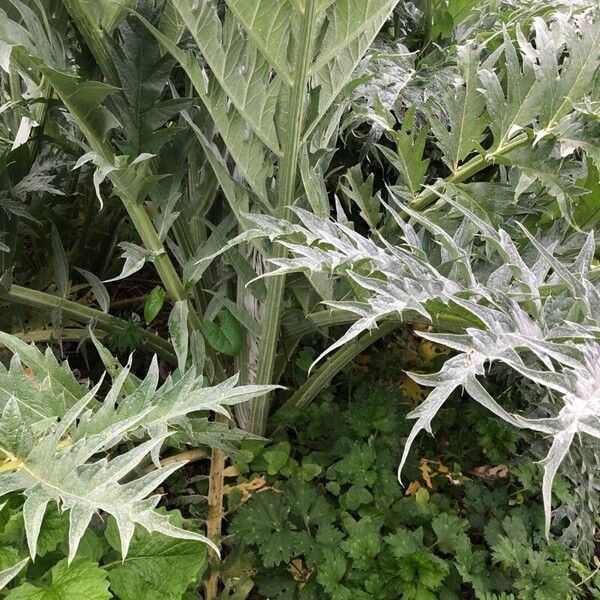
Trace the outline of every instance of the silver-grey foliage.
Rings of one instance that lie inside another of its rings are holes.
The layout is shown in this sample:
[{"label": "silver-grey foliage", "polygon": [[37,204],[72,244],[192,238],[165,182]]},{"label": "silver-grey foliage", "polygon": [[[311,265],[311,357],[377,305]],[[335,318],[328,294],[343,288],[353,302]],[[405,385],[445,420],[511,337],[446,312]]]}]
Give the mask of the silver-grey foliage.
[{"label": "silver-grey foliage", "polygon": [[[76,379],[66,363],[59,364],[49,349],[44,354],[13,336],[0,331],[0,342],[14,352],[9,370],[0,365],[0,452],[4,459],[0,466],[0,496],[19,491],[25,498],[23,514],[30,555],[35,558],[39,532],[49,503],[55,502],[62,511],[69,511],[69,560],[73,559],[83,535],[95,512],[107,513],[115,518],[120,533],[122,556],[126,556],[135,525],[173,537],[203,541],[219,552],[215,544],[203,535],[176,527],[155,510],[161,496],[155,492],[166,478],[185,463],[180,461],[161,467],[159,456],[161,445],[171,433],[191,428],[190,415],[207,411],[229,415],[227,407],[251,399],[271,390],[273,386],[237,386],[237,378],[232,378],[212,387],[204,387],[204,378],[193,369],[178,371],[159,386],[158,362],[154,359],[144,380],[140,382],[130,374],[128,365],[115,374],[113,383],[101,402],[97,399],[102,380],[90,390]],[[169,324],[172,336],[176,339],[183,327],[180,318],[174,317]],[[149,471],[138,468],[150,459],[154,460],[156,468]],[[176,342],[180,361],[184,366],[186,350]]]},{"label": "silver-grey foliage", "polygon": [[[569,239],[541,240],[524,231],[528,247],[519,251],[510,235],[478,217],[455,198],[444,197],[452,208],[445,220],[454,225],[458,214],[464,219],[458,228],[441,225],[445,221],[417,213],[398,203],[400,208],[412,217],[412,223],[404,221],[392,207],[387,207],[401,232],[394,244],[382,239],[378,244],[340,223],[323,220],[303,210],[295,209],[300,224],[281,223],[267,217],[255,218],[261,230],[290,250],[292,257],[277,260],[278,272],[322,272],[348,280],[357,298],[324,303],[355,314],[356,320],[344,336],[329,348],[329,352],[386,319],[425,320],[438,327],[418,334],[456,351],[437,374],[410,374],[417,383],[432,388],[426,400],[408,416],[417,420],[405,445],[399,469],[399,475],[415,438],[421,430],[431,431],[431,421],[451,394],[459,388],[510,425],[539,432],[552,440],[544,464],[543,494],[547,533],[550,527],[552,482],[572,443],[587,445],[600,436],[600,346],[596,337],[600,329],[600,270],[593,265],[595,234],[576,235],[583,243],[579,254],[570,259],[561,255]],[[554,399],[552,415],[512,414],[488,393],[483,383],[490,364],[501,363],[549,392]],[[427,247],[438,246],[438,259],[433,258]]]}]

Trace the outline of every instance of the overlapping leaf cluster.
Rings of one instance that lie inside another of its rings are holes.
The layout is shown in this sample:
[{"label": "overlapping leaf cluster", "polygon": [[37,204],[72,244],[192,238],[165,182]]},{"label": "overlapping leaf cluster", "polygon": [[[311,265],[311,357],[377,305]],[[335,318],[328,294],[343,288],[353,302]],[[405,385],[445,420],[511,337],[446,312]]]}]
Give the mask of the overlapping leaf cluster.
[{"label": "overlapping leaf cluster", "polygon": [[[408,416],[418,419],[405,445],[400,471],[416,435],[426,429],[451,393],[459,388],[512,426],[536,430],[553,441],[546,457],[543,489],[547,531],[550,527],[551,489],[555,473],[577,439],[587,446],[600,436],[600,381],[598,372],[600,295],[594,233],[583,234],[578,227],[595,223],[595,195],[576,183],[595,171],[599,145],[582,131],[595,131],[600,44],[598,10],[583,10],[575,14],[558,12],[549,23],[535,17],[531,38],[516,28],[516,43],[507,31],[494,53],[472,41],[458,47],[456,82],[441,100],[433,99],[419,129],[413,108],[406,112],[399,131],[393,113],[378,106],[375,118],[387,127],[397,151],[381,146],[382,153],[398,171],[400,181],[390,188],[385,218],[377,210],[378,199],[363,191],[347,194],[358,206],[373,235],[367,238],[341,217],[336,223],[296,208],[299,225],[253,216],[262,234],[278,240],[292,255],[274,260],[278,272],[325,273],[341,281],[336,299],[324,298],[326,305],[355,317],[350,329],[328,349],[333,351],[387,319],[410,319],[432,324],[434,329],[420,334],[457,352],[436,375],[412,375],[418,383],[433,389],[424,403]],[[547,392],[549,410],[532,404],[529,414],[510,414],[486,390],[482,382],[491,363],[500,363]],[[428,126],[450,175],[434,179],[423,156]],[[496,181],[461,183],[500,162]],[[557,218],[552,226],[544,224],[543,211]],[[538,214],[537,224],[526,220],[528,214]]]},{"label": "overlapping leaf cluster", "polygon": [[[548,513],[552,480],[571,447],[598,437],[598,299],[594,238],[577,233],[598,223],[600,19],[592,2],[563,0],[483,3],[472,0],[400,3],[395,0],[171,0],[43,3],[38,0],[0,0],[3,108],[0,123],[5,170],[0,247],[3,300],[52,310],[56,336],[63,333],[61,314],[85,325],[94,318],[119,346],[152,342],[179,370],[160,387],[156,362],[142,382],[120,367],[101,402],[63,366],[7,336],[1,339],[16,353],[11,368],[0,373],[4,386],[0,435],[7,460],[0,468],[0,491],[12,498],[23,493],[28,549],[34,555],[48,505],[70,510],[70,561],[95,511],[111,513],[124,554],[136,523],[155,531],[188,537],[154,510],[159,499],[152,492],[176,466],[144,473],[145,461],[159,463],[159,452],[168,434],[175,445],[207,443],[228,451],[239,434],[190,413],[223,410],[236,403],[238,424],[251,432],[265,433],[269,411],[268,387],[235,388],[227,375],[240,370],[242,383],[276,383],[306,329],[355,320],[333,348],[338,352],[329,369],[310,375],[289,400],[305,406],[360,350],[352,340],[385,321],[412,319],[435,326],[423,335],[456,351],[437,375],[413,377],[433,392],[412,415],[418,419],[404,452],[454,391],[461,389],[513,426],[535,430],[553,439],[545,464],[544,497]],[[148,325],[168,305],[170,343],[134,324],[108,315],[113,282],[154,266],[160,281],[146,304]],[[527,411],[513,415],[483,384],[491,362],[530,382],[538,392]],[[356,166],[348,139],[367,128],[374,123],[379,145],[364,144]],[[85,278],[103,312],[90,308],[71,278],[70,264]],[[23,253],[22,242],[37,249],[29,267],[9,272]],[[111,263],[115,245],[122,239],[124,269],[118,278]],[[360,236],[364,224],[343,214],[343,202],[353,213],[355,204],[373,237]],[[214,540],[218,537],[221,515],[218,498],[211,507]],[[90,230],[112,239],[90,253]],[[334,310],[310,323],[320,298]],[[36,234],[21,236],[24,218],[36,223]],[[279,268],[263,281],[254,278],[267,270],[269,260]],[[290,271],[304,271],[310,281],[284,277]],[[213,473],[221,474],[223,457],[216,452]],[[282,243],[271,245],[256,242],[266,234]],[[74,235],[63,234],[60,221],[68,220]],[[341,565],[331,562],[331,588]],[[258,234],[246,231],[254,221],[263,228]],[[227,240],[242,232],[239,248]],[[339,223],[327,221],[334,205]],[[275,535],[289,555],[289,541]],[[210,484],[220,494],[218,476]]]},{"label": "overlapping leaf cluster", "polygon": [[[544,500],[550,527],[550,495],[553,478],[575,438],[584,444],[600,435],[600,381],[597,367],[600,347],[595,337],[599,331],[600,295],[597,270],[592,263],[596,243],[593,233],[564,238],[557,233],[537,239],[525,231],[522,237],[528,247],[519,249],[504,229],[496,229],[458,202],[448,197],[451,213],[428,217],[402,207],[414,220],[414,225],[403,220],[393,208],[387,207],[402,233],[395,244],[383,240],[378,244],[342,224],[322,220],[300,209],[296,210],[301,225],[282,224],[261,216],[256,222],[291,251],[294,257],[277,261],[280,272],[322,271],[346,278],[359,298],[326,303],[330,306],[356,315],[356,322],[329,350],[334,349],[389,318],[425,321],[453,333],[421,332],[422,336],[457,351],[435,375],[411,374],[418,383],[433,389],[425,401],[408,416],[418,419],[406,443],[400,467],[400,471],[415,437],[422,429],[430,430],[431,421],[452,392],[462,387],[468,395],[511,425],[533,429],[553,438],[545,463]],[[482,383],[489,363],[500,362],[547,390],[555,398],[553,414],[510,415],[486,390]],[[582,249],[571,259],[566,252],[580,241]]]},{"label": "overlapping leaf cluster", "polygon": [[[126,557],[136,524],[175,538],[202,541],[216,548],[205,536],[172,525],[168,518],[155,510],[161,496],[153,493],[168,476],[185,463],[179,462],[165,466],[160,466],[159,451],[166,438],[176,429],[192,428],[188,416],[207,411],[228,414],[226,407],[262,394],[270,388],[263,386],[236,386],[237,378],[232,378],[213,387],[204,387],[204,377],[196,375],[193,368],[170,377],[159,387],[158,362],[154,360],[144,380],[140,382],[129,373],[129,366],[121,369],[101,402],[98,397],[102,381],[90,390],[76,379],[66,363],[58,363],[49,349],[45,354],[6,333],[0,333],[0,341],[14,352],[10,368],[0,367],[0,449],[5,460],[0,467],[0,496],[18,492],[24,495],[23,514],[30,555],[35,557],[42,521],[50,503],[56,503],[60,509],[70,513],[68,560],[74,558],[81,540],[95,512],[104,512],[114,517],[120,538],[121,554]],[[138,468],[152,457],[156,467],[145,471]]]}]

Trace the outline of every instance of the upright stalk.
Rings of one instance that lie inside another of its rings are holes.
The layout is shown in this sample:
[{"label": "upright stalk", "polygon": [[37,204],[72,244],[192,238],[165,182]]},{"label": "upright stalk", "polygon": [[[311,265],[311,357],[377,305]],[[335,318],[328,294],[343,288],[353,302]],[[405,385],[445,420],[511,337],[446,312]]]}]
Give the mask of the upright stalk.
[{"label": "upright stalk", "polygon": [[[180,277],[164,247],[148,214],[143,204],[128,196],[124,190],[125,186],[124,175],[115,172],[111,178],[127,212],[146,249],[154,253],[154,264],[158,274],[168,294],[175,301],[187,299],[187,293]],[[194,329],[199,329],[201,322],[200,318],[194,307],[190,305],[189,314],[189,325]]]},{"label": "upright stalk", "polygon": [[119,79],[111,57],[108,45],[104,39],[105,34],[89,17],[89,13],[85,8],[85,4],[80,0],[61,0],[79,31],[85,40],[86,44],[96,60],[103,74],[111,85],[119,86]]},{"label": "upright stalk", "polygon": [[[299,60],[294,75],[294,80],[290,95],[290,107],[287,126],[287,137],[283,152],[280,174],[278,201],[275,214],[280,218],[288,217],[289,207],[293,204],[297,178],[298,157],[300,151],[302,127],[307,93],[309,68],[312,61],[312,44],[316,13],[316,0],[306,0],[301,26],[298,52]],[[285,282],[285,275],[268,278],[267,296],[265,304],[263,330],[260,342],[260,353],[256,379],[256,384],[267,384],[272,383],[277,346],[280,329],[280,322]],[[269,395],[254,400],[250,428],[251,432],[260,435],[265,434],[270,401]],[[283,258],[287,251],[282,245],[276,245],[273,250],[272,258]]]},{"label": "upright stalk", "polygon": [[46,99],[42,104],[35,107],[34,114],[34,118],[38,125],[34,132],[32,142],[30,156],[30,163],[32,166],[37,158],[41,146],[41,142],[49,112],[49,103],[52,98],[53,92],[45,77],[42,77],[39,88],[41,92],[41,96]]},{"label": "upright stalk", "polygon": [[[155,266],[161,281],[173,301],[186,300],[188,295],[181,279],[164,247],[144,205],[129,189],[130,183],[124,173],[117,170],[110,173],[110,178],[116,193],[123,203],[146,249],[153,253]],[[92,22],[83,4],[72,0],[63,0],[63,3],[102,69],[107,80],[114,85],[118,84],[118,79],[103,32]],[[80,113],[70,94],[66,94],[59,86],[54,86],[56,92],[78,122],[91,148],[110,164],[114,164],[114,153],[109,140],[99,138],[86,119],[87,115]],[[190,328],[199,329],[201,320],[194,306],[190,302],[189,313]]]},{"label": "upright stalk", "polygon": [[433,0],[425,0],[424,23],[424,29],[425,47],[429,46],[432,40],[431,39],[433,24]]},{"label": "upright stalk", "polygon": [[[222,531],[224,475],[225,463],[226,456],[219,448],[213,448],[211,455],[211,464],[209,478],[208,505],[207,528],[207,535],[215,544],[219,544]],[[218,593],[218,585],[220,574],[218,555],[210,551],[210,558],[211,568],[209,576],[205,584],[205,594],[206,600],[215,600]],[[215,414],[215,422],[227,423],[227,419],[223,415]]]}]

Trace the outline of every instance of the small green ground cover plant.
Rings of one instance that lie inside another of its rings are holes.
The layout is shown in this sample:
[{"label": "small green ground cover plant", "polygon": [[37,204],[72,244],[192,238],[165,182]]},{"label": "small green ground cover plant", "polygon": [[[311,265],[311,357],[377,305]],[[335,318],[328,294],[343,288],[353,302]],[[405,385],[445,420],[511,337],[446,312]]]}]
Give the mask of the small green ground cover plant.
[{"label": "small green ground cover plant", "polygon": [[[270,443],[249,440],[241,445],[242,456],[233,463],[242,474],[228,496],[233,514],[228,542],[232,549],[223,568],[233,596],[252,581],[263,597],[287,599],[454,599],[535,599],[596,598],[600,596],[598,564],[584,565],[573,557],[563,543],[545,539],[543,510],[538,493],[543,470],[520,454],[531,441],[520,433],[498,434],[497,425],[481,408],[463,408],[464,399],[457,395],[442,412],[435,432],[438,442],[423,440],[407,467],[408,489],[399,488],[391,472],[399,457],[395,440],[408,437],[410,425],[401,417],[416,399],[414,389],[403,386],[397,364],[413,353],[403,336],[396,342],[388,340],[361,361],[369,368],[348,373],[324,399],[293,417],[294,432]],[[554,504],[573,502],[572,487],[562,476],[554,485]],[[521,402],[515,389],[509,402],[516,407]],[[427,367],[427,360],[420,359],[420,367]],[[258,479],[258,487],[245,485]]]}]

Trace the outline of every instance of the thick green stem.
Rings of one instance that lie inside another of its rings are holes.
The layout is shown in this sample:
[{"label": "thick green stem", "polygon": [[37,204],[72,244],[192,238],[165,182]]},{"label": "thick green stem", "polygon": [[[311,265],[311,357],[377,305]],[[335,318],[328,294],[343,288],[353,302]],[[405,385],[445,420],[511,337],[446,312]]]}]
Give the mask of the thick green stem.
[{"label": "thick green stem", "polygon": [[[328,309],[307,315],[306,321],[285,328],[284,335],[286,339],[293,339],[299,336],[306,335],[327,327],[350,324],[357,320],[357,316],[350,312],[337,309]],[[431,325],[446,332],[461,332],[467,327],[478,327],[478,321],[471,319],[462,318],[457,315],[440,313],[428,319],[414,312],[414,315],[401,315],[386,317],[386,321],[409,324]]]},{"label": "thick green stem", "polygon": [[401,323],[388,321],[383,323],[375,330],[341,347],[318,368],[279,410],[278,414],[292,408],[302,408],[308,404],[328,385],[332,378],[357,356],[375,342],[399,327]]},{"label": "thick green stem", "polygon": [[[52,329],[38,329],[36,330],[31,330],[20,333],[13,333],[14,337],[16,337],[27,343],[32,343],[36,344],[40,343],[47,344],[53,339],[55,338],[56,332]],[[79,342],[80,340],[88,335],[87,330],[78,327],[76,328],[61,328],[60,333],[60,339],[64,342]],[[106,332],[98,330],[95,337],[104,338],[106,334]]]},{"label": "thick green stem", "polygon": [[433,11],[432,0],[425,0],[424,25],[424,32],[425,46],[428,46],[433,40],[431,39],[433,24]]},{"label": "thick green stem", "polygon": [[[307,93],[308,73],[312,58],[312,45],[316,11],[316,0],[306,0],[300,34],[299,46],[297,52],[300,58],[294,74],[294,84],[291,90],[289,112],[286,131],[287,136],[281,165],[279,185],[279,194],[276,213],[279,218],[284,218],[288,215],[289,207],[293,204],[297,178],[298,159],[300,151],[302,127]],[[272,382],[278,341],[280,330],[280,321],[285,283],[285,275],[269,278],[264,315],[264,327],[260,342],[260,354],[257,372],[256,384],[268,384]],[[266,429],[270,397],[267,395],[254,401],[252,413],[251,432],[262,436]],[[276,245],[271,258],[280,258],[286,255],[286,250],[280,245]]]},{"label": "thick green stem", "polygon": [[34,132],[31,146],[30,159],[31,166],[35,162],[41,147],[41,143],[45,127],[49,112],[49,103],[52,98],[53,90],[43,76],[40,85],[41,96],[46,100],[36,107],[34,113],[34,117],[38,125]]},{"label": "thick green stem", "polygon": [[438,184],[435,189],[429,189],[420,195],[411,203],[410,207],[415,210],[420,211],[424,210],[437,201],[439,197],[436,189],[444,189],[447,185],[455,183],[461,183],[491,165],[495,163],[497,159],[522,146],[528,143],[530,136],[526,133],[521,133],[511,141],[501,145],[495,150],[487,154],[478,155],[460,167],[453,173]]},{"label": "thick green stem", "polygon": [[[90,307],[43,292],[16,285],[12,285],[7,289],[0,287],[0,298],[19,304],[46,310],[61,309],[64,314],[75,321],[86,324],[93,321],[98,329],[106,332],[125,331],[131,327],[128,322]],[[177,360],[170,343],[163,339],[139,327],[140,335],[146,348],[160,356],[172,364],[177,364]]]},{"label": "thick green stem", "polygon": [[[128,214],[146,249],[154,253],[154,264],[157,272],[168,294],[173,301],[186,300],[188,295],[181,279],[163,245],[144,205],[135,198],[132,198],[128,190],[128,184],[124,173],[114,170],[110,175],[117,196],[119,196]],[[200,328],[201,320],[194,306],[190,303],[188,317],[190,327],[195,330]],[[95,144],[96,151],[100,151],[107,161],[114,159],[110,150],[105,143]]]},{"label": "thick green stem", "polygon": [[[259,347],[260,351],[256,377],[256,384],[267,384],[272,382],[275,362],[277,345],[280,331],[280,320],[285,282],[285,276],[278,276],[269,279],[267,291],[267,297],[264,309],[263,329]],[[253,401],[252,410],[252,415],[249,428],[250,432],[259,435],[264,435],[269,411],[270,397],[266,395]],[[279,246],[273,257],[281,257],[284,255]]]},{"label": "thick green stem", "polygon": [[83,2],[80,0],[62,0],[63,4],[74,22],[78,30],[84,39],[86,44],[96,60],[100,68],[108,83],[115,86],[119,86],[120,82],[112,60],[110,50],[105,40],[105,33],[95,24],[91,20]]},{"label": "thick green stem", "polygon": [[[175,301],[188,299],[185,287],[164,247],[143,203],[129,191],[129,182],[124,172],[114,171],[109,175],[116,193],[121,199],[145,247],[155,255],[154,264],[161,280],[171,299]],[[114,85],[118,83],[118,78],[111,59],[108,45],[105,41],[103,32],[91,21],[83,5],[73,0],[63,0],[64,4],[97,60],[109,82]],[[110,164],[114,164],[114,153],[108,141],[97,139],[82,120],[82,130],[86,133],[90,146]],[[194,307],[190,302],[189,322],[191,329],[199,329],[201,320]],[[71,107],[69,97],[61,97],[67,108]]]}]

